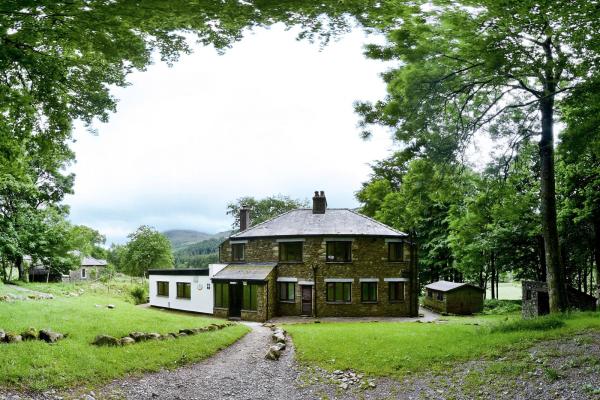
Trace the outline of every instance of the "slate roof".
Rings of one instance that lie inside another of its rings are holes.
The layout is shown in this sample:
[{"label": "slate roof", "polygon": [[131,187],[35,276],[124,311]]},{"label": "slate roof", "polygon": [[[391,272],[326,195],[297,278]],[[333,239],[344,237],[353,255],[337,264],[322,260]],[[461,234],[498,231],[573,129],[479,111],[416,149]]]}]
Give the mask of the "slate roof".
[{"label": "slate roof", "polygon": [[105,260],[96,259],[92,257],[83,257],[82,261],[81,262],[81,267],[100,266],[107,266],[107,261]]},{"label": "slate roof", "polygon": [[242,232],[232,235],[230,239],[240,239],[260,237],[301,236],[374,236],[397,237],[407,237],[406,233],[394,229],[373,219],[349,209],[336,209],[328,208],[324,214],[313,214],[312,209],[298,209],[287,212],[272,219],[256,225]]},{"label": "slate roof", "polygon": [[238,280],[261,281],[265,281],[267,277],[276,266],[278,263],[248,263],[244,264],[230,264],[213,276],[212,280]]},{"label": "slate roof", "polygon": [[445,281],[441,280],[430,284],[425,286],[425,288],[445,292],[449,292],[457,289],[463,287],[470,287],[478,289],[483,291],[483,289],[477,286],[471,284],[465,283],[461,283]]}]

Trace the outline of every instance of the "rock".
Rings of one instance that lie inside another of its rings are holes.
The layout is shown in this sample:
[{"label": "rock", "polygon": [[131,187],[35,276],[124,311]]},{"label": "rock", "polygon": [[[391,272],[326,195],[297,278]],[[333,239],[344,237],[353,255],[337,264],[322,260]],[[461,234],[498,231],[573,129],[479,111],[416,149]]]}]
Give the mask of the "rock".
[{"label": "rock", "polygon": [[279,331],[275,331],[272,335],[272,338],[274,342],[283,343],[285,343],[285,337],[283,333]]},{"label": "rock", "polygon": [[372,381],[368,383],[368,386],[371,388],[375,388],[376,386],[376,384]]},{"label": "rock", "polygon": [[161,338],[161,335],[158,333],[153,332],[151,333],[147,333],[146,335],[146,339],[149,340],[157,340]]},{"label": "rock", "polygon": [[266,359],[270,360],[274,360],[274,361],[279,359],[281,354],[281,350],[279,346],[275,345],[271,346],[270,346],[268,351],[265,356]]},{"label": "rock", "polygon": [[111,304],[109,304],[108,303],[107,308],[112,309],[116,308],[115,307],[115,305]]},{"label": "rock", "polygon": [[147,340],[146,334],[142,332],[131,332],[128,336],[135,340],[135,342],[139,342]]},{"label": "rock", "polygon": [[193,335],[197,333],[195,330],[189,329],[180,329],[179,331],[180,335],[181,333],[185,333],[187,335]]},{"label": "rock", "polygon": [[0,329],[0,342],[4,342],[6,337],[6,334],[4,330]]},{"label": "rock", "polygon": [[107,335],[99,335],[94,339],[95,340],[91,343],[97,346],[119,346],[122,344],[121,343],[120,339]]},{"label": "rock", "polygon": [[343,373],[343,371],[339,370],[334,370],[333,373],[335,375],[342,375]]},{"label": "rock", "polygon": [[279,342],[274,345],[273,346],[273,347],[277,347],[279,351],[281,351],[285,349],[286,348],[286,344],[281,342]]},{"label": "rock", "polygon": [[30,327],[30,328],[25,331],[21,333],[22,339],[25,341],[33,340],[37,340],[38,338],[38,333],[35,329]]},{"label": "rock", "polygon": [[134,339],[128,336],[124,337],[119,340],[121,346],[126,346],[131,345],[135,343],[136,343]]},{"label": "rock", "polygon": [[15,343],[23,341],[21,335],[16,334],[12,333],[8,332],[10,333],[6,333],[6,336],[5,341],[8,343]]},{"label": "rock", "polygon": [[50,329],[43,329],[39,331],[39,339],[47,342],[48,343],[55,343],[60,340],[64,338],[64,335],[60,333],[51,331]]},{"label": "rock", "polygon": [[344,390],[347,390],[349,386],[347,383],[342,383],[338,386]]}]

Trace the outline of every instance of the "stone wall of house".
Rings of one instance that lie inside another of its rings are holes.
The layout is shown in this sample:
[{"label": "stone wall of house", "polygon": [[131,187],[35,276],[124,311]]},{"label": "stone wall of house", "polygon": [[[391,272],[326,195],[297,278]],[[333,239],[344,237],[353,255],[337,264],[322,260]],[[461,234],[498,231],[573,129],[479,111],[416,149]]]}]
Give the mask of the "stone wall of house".
[{"label": "stone wall of house", "polygon": [[[69,277],[70,281],[90,280],[94,280],[99,278],[101,273],[104,270],[105,266],[86,266],[69,272]],[[85,278],[82,278],[81,273],[82,275],[82,269],[86,269],[86,274]]]},{"label": "stone wall of house", "polygon": [[[405,256],[403,262],[388,262],[388,246],[384,238],[364,237],[355,237],[352,243],[352,261],[348,263],[334,263],[326,262],[326,241],[321,237],[306,237],[303,246],[303,261],[298,263],[279,263],[272,283],[271,298],[277,301],[269,304],[277,305],[273,312],[277,315],[301,315],[301,286],[296,284],[295,303],[283,303],[278,301],[278,294],[275,285],[276,278],[294,278],[298,281],[314,281],[313,291],[314,301],[313,307],[318,317],[333,316],[405,316],[409,314],[411,297],[414,302],[418,294],[411,291],[409,282],[405,282],[405,300],[400,302],[390,302],[388,297],[389,285],[384,279],[401,277],[412,279],[409,266],[410,252],[409,245],[404,245]],[[245,246],[245,262],[278,262],[279,254],[279,246],[275,238],[271,239],[249,239]],[[326,288],[325,279],[332,278],[353,279],[351,291],[351,302],[342,304],[326,302]],[[361,303],[361,289],[360,278],[378,278],[378,301],[374,303]],[[221,245],[220,254],[222,263],[231,262],[231,246],[228,240]]]}]

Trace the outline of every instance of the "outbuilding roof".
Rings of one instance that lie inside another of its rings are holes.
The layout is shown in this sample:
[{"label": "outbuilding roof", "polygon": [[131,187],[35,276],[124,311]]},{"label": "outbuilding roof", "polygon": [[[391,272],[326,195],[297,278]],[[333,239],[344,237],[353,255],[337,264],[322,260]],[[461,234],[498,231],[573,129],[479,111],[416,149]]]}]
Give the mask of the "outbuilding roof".
[{"label": "outbuilding roof", "polygon": [[374,236],[397,237],[407,237],[406,233],[394,229],[371,218],[349,209],[341,209],[327,208],[325,213],[319,214],[313,213],[312,209],[298,209],[290,211],[231,236],[230,239],[242,239],[259,237],[304,236]]},{"label": "outbuilding roof", "polygon": [[433,290],[445,292],[449,292],[463,287],[469,287],[477,289],[483,291],[483,289],[477,286],[471,284],[465,283],[451,282],[442,280],[430,284],[425,286],[425,288]]},{"label": "outbuilding roof", "polygon": [[81,264],[82,267],[91,266],[104,266],[108,265],[106,260],[96,259],[92,257],[83,257]]},{"label": "outbuilding roof", "polygon": [[230,264],[213,276],[212,280],[232,280],[265,281],[268,276],[276,266],[276,263],[248,263],[246,264]]}]

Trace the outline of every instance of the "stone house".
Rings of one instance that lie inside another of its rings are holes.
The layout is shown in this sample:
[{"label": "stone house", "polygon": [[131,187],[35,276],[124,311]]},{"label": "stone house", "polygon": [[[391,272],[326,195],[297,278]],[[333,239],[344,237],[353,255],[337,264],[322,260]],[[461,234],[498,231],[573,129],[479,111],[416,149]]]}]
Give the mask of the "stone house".
[{"label": "stone house", "polygon": [[227,239],[219,247],[220,262],[228,265],[212,277],[214,289],[214,316],[259,321],[263,321],[275,316],[305,316],[320,317],[343,316],[418,316],[418,286],[414,251],[408,235],[349,209],[328,208],[324,192],[315,192],[312,209],[297,209],[251,227],[249,210],[244,208],[240,211],[240,231]]},{"label": "stone house", "polygon": [[483,310],[484,295],[485,291],[480,287],[466,283],[462,283],[443,281],[438,281],[425,286],[426,291],[424,301],[424,306],[437,312],[454,314],[467,315],[477,313]]},{"label": "stone house", "polygon": [[[549,314],[550,310],[549,301],[548,287],[546,282],[536,281],[522,281],[522,312],[523,318],[533,318],[544,315]],[[583,292],[581,292],[569,286],[567,289],[567,299],[570,308],[582,310],[595,311],[597,300],[595,297]]]},{"label": "stone house", "polygon": [[82,257],[80,267],[77,269],[70,271],[69,276],[69,281],[78,281],[93,280],[98,278],[103,270],[107,267],[107,260],[98,259],[91,257],[87,257]]}]

